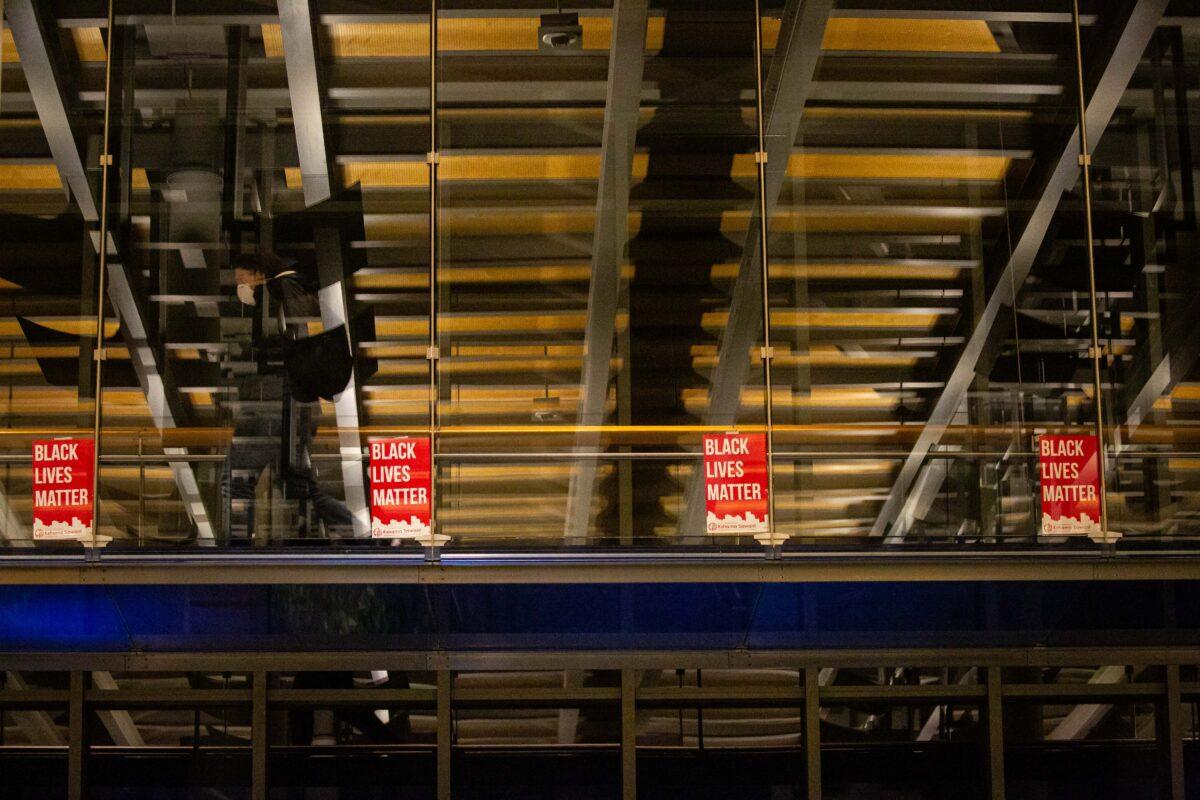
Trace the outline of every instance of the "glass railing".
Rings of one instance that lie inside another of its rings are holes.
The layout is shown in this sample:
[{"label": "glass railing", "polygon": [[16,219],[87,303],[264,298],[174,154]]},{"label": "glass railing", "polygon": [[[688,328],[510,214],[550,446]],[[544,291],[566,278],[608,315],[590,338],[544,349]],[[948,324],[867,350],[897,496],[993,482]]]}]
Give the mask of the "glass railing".
[{"label": "glass railing", "polygon": [[[1200,285],[1196,281],[1195,98],[1187,93],[1198,27],[1186,9],[1052,1],[1035,15],[964,6],[952,15],[859,12],[850,7],[769,0],[678,9],[602,1],[556,16],[528,6],[435,3],[397,15],[394,4],[361,0],[350,14],[314,3],[223,2],[218,9],[109,0],[95,8],[6,0],[0,45],[0,546],[14,553],[365,548],[391,552],[702,549],[760,551],[1031,548],[1190,549],[1198,531],[1194,473],[1200,472]],[[1103,468],[1079,481],[1072,460],[1039,453],[1040,436],[1097,438]],[[1089,495],[1090,535],[1069,536],[1042,507],[1048,485],[1061,497]],[[95,442],[95,455],[68,464],[34,442]],[[372,455],[373,441],[430,449],[411,463]],[[89,512],[39,518],[34,508],[77,501],[87,493]]]},{"label": "glass railing", "polygon": [[[1108,453],[1107,533],[1089,536],[1056,535],[1043,529],[1040,457],[1031,443],[1001,451],[985,442],[972,448],[952,430],[918,462],[917,476],[907,493],[895,489],[912,450],[777,444],[773,451],[772,504],[774,519],[769,532],[712,532],[706,529],[703,490],[689,495],[692,482],[704,485],[705,460],[693,431],[670,446],[615,445],[606,452],[578,453],[566,445],[519,452],[466,446],[436,454],[432,495],[434,536],[376,537],[341,522],[350,509],[337,488],[344,462],[352,460],[366,472],[371,450],[364,446],[356,457],[315,449],[304,472],[281,475],[268,466],[246,470],[239,448],[257,443],[234,441],[207,448],[164,447],[158,432],[148,431],[138,453],[102,453],[94,538],[48,539],[35,533],[32,456],[10,452],[0,456],[4,552],[14,555],[72,554],[89,547],[105,553],[373,551],[377,553],[562,551],[576,553],[687,551],[780,553],[923,550],[966,553],[1018,549],[1061,551],[1064,546],[1086,550],[1189,550],[1200,547],[1191,497],[1200,481],[1200,451],[1165,451],[1139,445]],[[578,498],[579,475],[595,474],[591,497]],[[214,431],[206,431],[193,441],[208,441]]]}]

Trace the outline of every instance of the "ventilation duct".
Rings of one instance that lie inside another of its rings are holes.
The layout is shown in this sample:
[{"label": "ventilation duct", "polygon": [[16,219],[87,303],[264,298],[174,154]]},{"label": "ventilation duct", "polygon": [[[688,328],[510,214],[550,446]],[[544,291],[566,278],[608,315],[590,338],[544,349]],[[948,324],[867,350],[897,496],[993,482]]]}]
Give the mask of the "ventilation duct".
[{"label": "ventilation duct", "polygon": [[190,269],[206,268],[205,250],[214,248],[220,239],[222,189],[223,181],[218,171],[223,145],[223,132],[219,110],[215,103],[189,101],[180,101],[175,110],[171,146],[173,165],[165,180],[162,195],[167,204],[166,240],[177,246],[184,266]]}]

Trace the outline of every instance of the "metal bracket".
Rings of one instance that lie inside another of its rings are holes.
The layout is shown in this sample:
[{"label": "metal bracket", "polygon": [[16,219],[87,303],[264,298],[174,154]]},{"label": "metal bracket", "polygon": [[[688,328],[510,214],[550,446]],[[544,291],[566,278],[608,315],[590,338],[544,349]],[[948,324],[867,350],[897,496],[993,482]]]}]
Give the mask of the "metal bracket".
[{"label": "metal bracket", "polygon": [[111,153],[107,154],[101,154],[99,158],[99,166],[104,167],[109,166],[110,168],[113,164],[113,157]]},{"label": "metal bracket", "polygon": [[440,359],[440,348],[436,346],[429,346],[426,351],[426,359],[430,361],[435,361]]},{"label": "metal bracket", "polygon": [[773,346],[765,346],[760,348],[760,355],[763,360],[769,360],[774,358],[775,352]]},{"label": "metal bracket", "polygon": [[108,360],[108,355],[107,348],[101,347],[93,349],[93,358],[97,361],[103,361]]},{"label": "metal bracket", "polygon": [[754,154],[754,159],[756,164],[764,164],[768,163],[768,153],[765,151],[756,151]]},{"label": "metal bracket", "polygon": [[1081,166],[1091,166],[1091,154],[1081,153],[1078,158],[1078,164]]},{"label": "metal bracket", "polygon": [[433,164],[435,165],[440,163],[440,153],[436,151],[426,152],[426,162],[429,164]]}]

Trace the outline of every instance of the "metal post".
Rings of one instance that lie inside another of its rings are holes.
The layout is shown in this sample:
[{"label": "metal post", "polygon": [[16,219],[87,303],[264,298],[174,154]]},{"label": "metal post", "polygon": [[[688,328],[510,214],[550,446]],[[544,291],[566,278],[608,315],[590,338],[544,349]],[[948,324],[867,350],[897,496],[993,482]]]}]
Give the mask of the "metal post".
[{"label": "metal post", "polygon": [[68,736],[68,800],[82,800],[85,796],[85,772],[87,743],[85,709],[84,705],[85,673],[77,670],[70,673],[69,695]]},{"label": "metal post", "polygon": [[96,339],[93,355],[95,368],[92,479],[92,494],[93,514],[90,547],[95,548],[100,519],[99,485],[100,479],[100,459],[102,440],[103,389],[102,376],[103,366],[106,355],[105,340],[105,305],[108,241],[109,171],[112,161],[110,142],[112,64],[114,49],[114,34],[115,0],[108,0],[107,15],[108,42],[106,50],[102,150],[100,157],[101,174],[98,255],[98,280],[96,298]]},{"label": "metal post", "polygon": [[139,429],[138,434],[138,454],[139,484],[138,513],[138,524],[137,535],[139,547],[145,545],[146,483],[146,464],[144,458],[144,437]]},{"label": "metal post", "polygon": [[263,671],[255,671],[252,676],[252,706],[251,735],[252,757],[252,800],[268,800],[268,739],[267,688],[267,673]]},{"label": "metal post", "polygon": [[1183,712],[1180,680],[1180,667],[1176,664],[1165,666],[1166,694],[1158,714],[1158,734],[1160,750],[1164,757],[1164,797],[1170,800],[1184,800],[1186,793],[1183,753]]},{"label": "metal post", "polygon": [[804,689],[803,744],[805,759],[806,800],[822,800],[822,787],[820,729],[820,703],[819,668],[808,667],[803,670]]},{"label": "metal post", "polygon": [[451,713],[452,673],[445,669],[437,671],[436,694],[436,775],[438,800],[452,800],[452,718]]},{"label": "metal post", "polygon": [[429,365],[429,403],[428,416],[430,447],[430,539],[428,545],[432,553],[436,553],[437,515],[438,502],[436,465],[438,448],[439,406],[439,386],[438,369],[440,356],[438,336],[438,261],[439,257],[438,198],[439,137],[437,108],[438,104],[438,0],[430,0],[429,44],[430,98],[429,150],[427,154],[429,189],[429,299],[428,342],[427,357]]},{"label": "metal post", "polygon": [[621,672],[621,738],[620,742],[621,764],[622,800],[636,800],[637,795],[636,750],[636,692],[638,683],[636,670],[624,668]]},{"label": "metal post", "polygon": [[986,707],[984,711],[987,755],[988,797],[992,800],[1004,800],[1005,790],[1003,715],[1000,667],[990,667],[985,670],[986,674]]},{"label": "metal post", "polygon": [[[755,158],[757,167],[760,240],[760,252],[763,346],[761,353],[764,380],[768,503],[768,543],[772,550],[777,546],[776,533],[777,526],[775,510],[773,433],[772,358],[769,292],[768,220],[766,171],[767,157],[765,134],[763,94],[764,96],[762,25],[760,0],[754,0],[754,56],[755,60],[757,152]],[[745,358],[745,352],[732,355],[736,358]]]},{"label": "metal post", "polygon": [[1078,0],[1072,0],[1072,22],[1075,46],[1077,87],[1079,104],[1080,166],[1083,183],[1083,193],[1085,217],[1085,229],[1089,284],[1091,355],[1093,370],[1094,408],[1095,416],[1094,422],[1097,447],[1101,541],[1107,543],[1109,536],[1106,489],[1106,470],[1107,460],[1103,416],[1101,360],[1098,324],[1098,305],[1096,285],[1092,201],[1090,179],[1091,157],[1088,141],[1087,126],[1087,108],[1084,85],[1079,11]]}]

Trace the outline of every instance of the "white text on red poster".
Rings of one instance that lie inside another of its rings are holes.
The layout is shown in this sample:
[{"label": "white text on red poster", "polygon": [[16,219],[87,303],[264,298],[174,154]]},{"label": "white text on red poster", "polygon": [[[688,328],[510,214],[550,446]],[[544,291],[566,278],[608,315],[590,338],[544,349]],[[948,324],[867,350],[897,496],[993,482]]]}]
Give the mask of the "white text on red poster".
[{"label": "white text on red poster", "polygon": [[90,439],[56,439],[33,441],[32,483],[33,499],[33,539],[48,539],[82,540],[91,538],[94,520],[93,489],[93,468],[94,442]]},{"label": "white text on red poster", "polygon": [[710,534],[757,534],[769,532],[769,504],[766,459],[766,436],[760,433],[721,433],[705,435],[703,439],[706,512],[706,532]]},{"label": "white text on red poster", "polygon": [[431,474],[430,441],[427,437],[396,437],[372,440],[369,446],[370,458],[371,530],[373,538],[414,538],[429,537],[431,532]]},{"label": "white text on red poster", "polygon": [[1043,435],[1038,437],[1039,472],[1041,492],[1041,534],[1046,535],[1084,535],[1100,533],[1099,463],[1096,437],[1089,435]]}]

